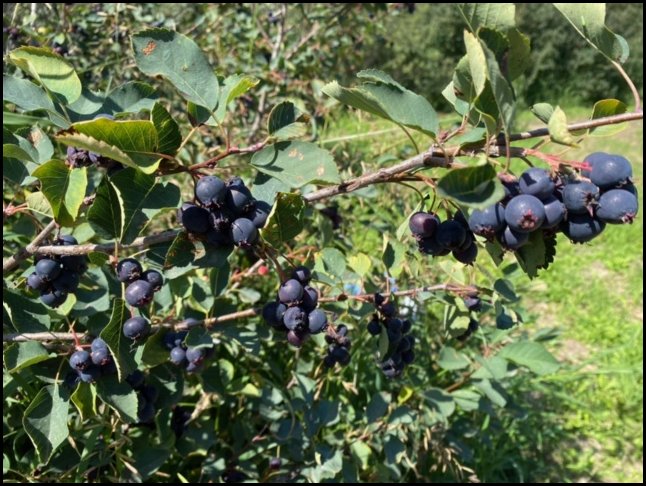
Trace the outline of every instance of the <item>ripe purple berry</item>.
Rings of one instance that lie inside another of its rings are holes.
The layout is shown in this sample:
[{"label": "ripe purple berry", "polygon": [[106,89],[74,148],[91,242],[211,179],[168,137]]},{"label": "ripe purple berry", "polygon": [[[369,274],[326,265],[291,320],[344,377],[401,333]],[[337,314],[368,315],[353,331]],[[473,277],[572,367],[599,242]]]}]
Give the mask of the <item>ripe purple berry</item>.
[{"label": "ripe purple berry", "polygon": [[308,320],[308,329],[311,334],[317,334],[321,332],[326,328],[327,324],[327,319],[326,315],[323,311],[319,309],[315,309],[309,313],[307,320]]},{"label": "ripe purple berry", "polygon": [[439,225],[434,236],[438,244],[447,249],[451,250],[458,249],[464,242],[467,236],[467,232],[464,226],[459,221],[453,220],[447,220]]},{"label": "ripe purple berry", "polygon": [[303,293],[303,286],[298,280],[294,279],[288,280],[280,286],[278,293],[279,301],[287,305],[291,305],[299,303],[302,299]]},{"label": "ripe purple berry", "polygon": [[531,195],[519,195],[510,200],[505,209],[505,219],[509,227],[516,232],[526,233],[534,231],[541,227],[545,218],[544,204],[539,199]]},{"label": "ripe purple berry", "polygon": [[143,317],[138,316],[128,319],[123,325],[123,332],[126,337],[133,340],[140,340],[147,337],[150,333],[151,327],[149,321]]},{"label": "ripe purple berry", "polygon": [[219,178],[215,176],[207,176],[199,179],[195,186],[195,197],[206,207],[217,207],[224,202],[227,192],[226,184]]},{"label": "ripe purple berry", "polygon": [[120,282],[128,283],[133,281],[139,279],[143,271],[141,264],[136,260],[132,258],[127,258],[120,261],[117,265],[116,271],[117,273],[117,277]]},{"label": "ripe purple berry", "polygon": [[600,193],[599,187],[590,182],[584,181],[574,181],[564,186],[563,191],[563,202],[569,214],[578,214],[591,213],[592,209],[598,200]]},{"label": "ripe purple berry", "polygon": [[619,224],[632,223],[638,211],[638,201],[636,196],[632,193],[623,189],[613,189],[601,195],[597,208],[596,217],[602,221],[612,224]]},{"label": "ripe purple berry", "polygon": [[418,237],[431,237],[439,225],[440,223],[439,219],[435,214],[423,212],[416,212],[409,218],[409,228],[412,234]]},{"label": "ripe purple berry", "polygon": [[234,243],[239,246],[246,247],[253,245],[258,239],[258,230],[252,221],[246,218],[238,218],[231,224],[231,232]]},{"label": "ripe purple berry", "polygon": [[504,228],[505,224],[505,209],[502,204],[497,203],[482,210],[474,210],[469,219],[469,227],[474,234],[482,236],[490,240],[494,239],[495,234]]},{"label": "ripe purple berry", "polygon": [[129,305],[136,307],[141,307],[147,305],[152,300],[154,292],[151,284],[144,280],[136,280],[127,286],[125,293],[125,299]]},{"label": "ripe purple berry", "polygon": [[161,273],[152,269],[150,269],[142,273],[141,278],[151,284],[154,292],[158,291],[162,288],[163,284],[163,277]]},{"label": "ripe purple berry", "polygon": [[587,156],[585,160],[591,167],[591,171],[583,170],[582,175],[589,178],[592,183],[603,189],[608,189],[621,186],[630,182],[633,174],[630,162],[625,158],[619,155],[608,154],[601,152],[597,152]]},{"label": "ripe purple berry", "polygon": [[587,214],[575,214],[569,216],[567,220],[562,222],[561,227],[564,234],[574,243],[583,243],[591,240],[600,234],[605,227],[605,222],[599,220]]},{"label": "ripe purple berry", "polygon": [[543,200],[551,196],[554,190],[555,185],[548,172],[542,169],[533,167],[526,170],[519,179],[519,189],[522,194],[531,195]]},{"label": "ripe purple berry", "polygon": [[60,263],[52,259],[47,258],[43,258],[36,263],[36,273],[42,280],[46,282],[50,282],[56,279],[60,275],[62,268]]}]

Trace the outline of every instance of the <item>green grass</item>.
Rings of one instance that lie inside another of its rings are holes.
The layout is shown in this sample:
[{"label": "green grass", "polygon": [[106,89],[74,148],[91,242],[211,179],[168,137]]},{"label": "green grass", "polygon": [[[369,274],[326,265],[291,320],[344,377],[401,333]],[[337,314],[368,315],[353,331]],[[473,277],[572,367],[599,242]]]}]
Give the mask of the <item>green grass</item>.
[{"label": "green grass", "polygon": [[[643,364],[643,213],[633,225],[609,226],[601,236],[586,245],[573,245],[560,235],[555,262],[532,281],[525,277],[515,283],[524,289],[523,298],[532,318],[527,327],[530,332],[542,327],[551,327],[560,330],[560,338],[550,344],[552,352],[566,364],[561,372],[541,381],[538,398],[524,397],[530,404],[527,417],[522,421],[509,421],[508,429],[500,434],[499,459],[487,455],[491,449],[474,461],[474,470],[483,469],[487,480],[509,480],[499,472],[508,463],[513,465],[515,477],[527,481],[567,481],[641,482],[643,477]],[[349,115],[337,119],[323,131],[322,140],[362,134],[350,140],[332,142],[326,146],[350,153],[359,152],[376,154],[373,160],[365,160],[366,167],[376,168],[378,157],[388,153],[406,155],[409,143],[403,132],[373,133],[389,128],[389,124],[369,118]],[[564,158],[578,161],[593,150],[624,154],[633,163],[635,179],[643,208],[643,166],[642,153],[643,127],[641,123],[634,123],[613,137],[588,137],[579,148],[568,150]],[[589,110],[575,107],[565,110],[570,119],[576,121],[589,118]],[[521,117],[519,125],[525,127],[539,124],[528,112]],[[555,152],[562,152],[565,147],[556,146],[545,149]],[[523,444],[523,450],[514,450],[515,444]],[[511,451],[518,457],[502,457]],[[522,162],[512,166],[522,171]],[[528,383],[519,389],[527,391]]]}]

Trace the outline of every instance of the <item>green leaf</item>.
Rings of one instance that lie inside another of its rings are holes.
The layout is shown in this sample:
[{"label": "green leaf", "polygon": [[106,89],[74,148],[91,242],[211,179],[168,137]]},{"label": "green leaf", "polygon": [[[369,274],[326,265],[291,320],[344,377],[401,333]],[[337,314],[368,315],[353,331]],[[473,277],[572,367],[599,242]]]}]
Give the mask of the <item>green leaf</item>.
[{"label": "green leaf", "polygon": [[271,136],[278,140],[287,140],[300,137],[306,134],[307,130],[307,123],[309,120],[309,115],[297,108],[295,104],[290,101],[283,101],[274,107],[270,113],[268,123],[268,131]]},{"label": "green leaf", "polygon": [[118,235],[123,244],[131,243],[160,211],[167,208],[176,208],[180,201],[180,190],[176,185],[169,182],[156,184],[154,176],[148,175],[134,169],[129,168],[120,171],[111,177],[111,183],[118,192],[123,210],[123,226],[122,233]]},{"label": "green leaf", "polygon": [[357,275],[363,277],[369,272],[372,265],[370,258],[366,254],[362,253],[358,253],[349,257],[348,258],[348,264]]},{"label": "green leaf", "polygon": [[67,131],[56,137],[57,140],[67,145],[82,148],[115,160],[127,166],[134,167],[146,173],[150,174],[156,171],[159,163],[159,143],[157,130],[153,122],[142,120],[118,121],[103,118],[99,118],[94,120],[76,123]]},{"label": "green leaf", "polygon": [[424,397],[429,403],[430,408],[439,414],[442,419],[446,419],[453,414],[456,408],[456,403],[451,395],[438,388],[432,388],[431,390],[424,393]]},{"label": "green leaf", "polygon": [[470,362],[464,354],[457,351],[453,348],[449,346],[444,346],[441,350],[437,362],[440,367],[446,370],[452,371],[455,370],[463,369],[469,366]]},{"label": "green leaf", "polygon": [[120,298],[114,298],[113,303],[112,314],[109,322],[99,335],[106,343],[111,353],[116,365],[118,376],[120,382],[124,381],[127,376],[137,368],[134,356],[133,341],[125,336],[122,331],[123,324],[130,316],[124,301]]},{"label": "green leaf", "polygon": [[367,469],[369,463],[370,457],[372,454],[372,449],[364,442],[359,440],[351,443],[350,450],[356,460],[359,464],[360,468],[363,470]]},{"label": "green leaf", "polygon": [[164,330],[159,330],[151,336],[149,336],[143,346],[142,358],[142,362],[147,365],[153,367],[162,364],[167,363],[169,359],[169,354],[163,340],[166,333]]},{"label": "green leaf", "polygon": [[[465,31],[464,34],[464,40],[467,52],[466,56],[468,63],[471,80],[475,90],[473,98],[469,97],[468,99],[473,99],[482,93],[485,87],[485,84],[487,80],[486,57],[481,44],[477,37],[469,32]],[[454,84],[456,80],[454,77]]]},{"label": "green leaf", "polygon": [[332,154],[312,143],[297,141],[284,141],[266,147],[262,150],[255,153],[251,160],[251,164],[261,172],[280,180],[293,188],[299,188],[310,183],[340,183],[340,177],[335,163]]},{"label": "green leaf", "polygon": [[181,144],[182,140],[181,134],[178,125],[165,108],[160,103],[155,103],[151,112],[151,119],[157,132],[158,145],[156,150],[160,153],[173,156],[177,151]]},{"label": "green leaf", "polygon": [[71,168],[62,161],[58,160],[52,160],[37,168],[32,174],[41,181],[41,189],[50,203],[56,221],[63,226],[73,226],[84,198],[87,186],[87,168]]},{"label": "green leaf", "polygon": [[[591,119],[596,119],[621,114],[626,113],[628,106],[624,103],[615,99],[608,99],[604,100],[601,100],[595,103]],[[614,124],[605,126],[593,128],[589,130],[589,134],[596,136],[608,136],[615,135],[626,128],[626,124]]]},{"label": "green leaf", "polygon": [[605,25],[606,7],[605,3],[578,4],[574,3],[562,4],[564,3],[555,3],[553,4],[583,38],[610,60],[624,63],[627,59],[629,55],[629,48],[625,39],[619,35],[615,34]]},{"label": "green leaf", "polygon": [[9,52],[9,61],[27,73],[47,88],[47,90],[60,96],[66,104],[70,104],[77,100],[81,94],[82,88],[80,80],[73,67],[60,56],[53,53],[48,49],[35,47],[22,47]]},{"label": "green leaf", "polygon": [[376,392],[372,397],[366,408],[366,416],[368,423],[372,423],[384,418],[385,418],[389,405],[392,399],[392,395],[387,392]]},{"label": "green leaf", "polygon": [[228,77],[224,80],[220,91],[218,104],[215,116],[218,122],[222,122],[225,118],[228,105],[236,98],[241,96],[258,84],[260,80],[251,76],[235,74]]},{"label": "green leaf", "polygon": [[481,396],[477,393],[473,391],[464,389],[460,389],[450,392],[457,405],[465,411],[473,411],[478,409]]},{"label": "green leaf", "polygon": [[406,246],[397,240],[390,239],[386,233],[383,234],[383,250],[382,259],[391,276],[395,277],[399,276],[403,270],[403,265],[406,255]]},{"label": "green leaf", "polygon": [[28,80],[7,75],[3,75],[3,100],[16,105],[20,108],[26,111],[32,111],[42,109],[48,111],[55,111],[55,107],[52,101],[44,90],[40,87]]},{"label": "green leaf", "polygon": [[507,59],[507,77],[511,82],[521,76],[532,64],[533,60],[531,56],[531,46],[530,39],[517,29],[511,29],[507,34],[509,42],[509,49]]},{"label": "green leaf", "polygon": [[518,341],[504,347],[498,354],[498,356],[505,358],[521,366],[525,366],[538,375],[544,375],[553,373],[557,371],[559,367],[559,363],[554,357],[541,343],[530,341]]},{"label": "green leaf", "polygon": [[487,358],[482,358],[476,355],[476,360],[481,366],[471,376],[475,379],[485,379],[502,380],[508,375],[508,361],[498,355]]},{"label": "green leaf", "polygon": [[432,137],[436,135],[439,129],[439,123],[437,113],[427,99],[403,87],[386,74],[376,70],[358,72],[357,77],[366,81],[354,88],[347,88],[340,85],[335,81],[327,84],[322,88],[322,92],[344,104],[365,111],[407,127],[424,133]]},{"label": "green leaf", "polygon": [[204,54],[192,40],[179,33],[164,29],[147,29],[132,36],[133,49],[136,63],[140,70],[150,76],[162,76],[171,82],[185,99],[213,111],[219,103],[219,92],[218,79]]},{"label": "green leaf", "polygon": [[152,110],[159,96],[155,89],[147,83],[136,81],[131,81],[117,87],[110,92],[104,101],[101,111],[103,113],[136,113],[142,110]]},{"label": "green leaf", "polygon": [[38,342],[34,341],[20,343],[14,343],[7,347],[4,352],[4,363],[8,372],[14,372],[30,366],[39,362],[44,361],[56,356],[55,352],[50,354],[44,346]]},{"label": "green leaf", "polygon": [[504,391],[500,386],[496,384],[492,384],[491,380],[485,379],[479,380],[473,380],[474,386],[486,396],[491,402],[500,407],[505,407],[507,403]]},{"label": "green leaf", "polygon": [[328,248],[323,249],[319,254],[326,270],[329,274],[339,278],[342,278],[346,268],[346,263],[344,254],[336,248]]},{"label": "green leaf", "polygon": [[538,270],[547,268],[550,262],[547,251],[546,241],[541,232],[530,233],[528,242],[515,252],[516,258],[524,272],[531,278],[535,278],[538,274]]},{"label": "green leaf", "polygon": [[88,221],[94,230],[102,237],[108,239],[117,239],[121,237],[125,218],[123,201],[119,192],[114,186],[108,177],[104,177],[97,190],[95,199],[87,213]]},{"label": "green leaf", "polygon": [[551,140],[556,143],[575,147],[576,138],[569,132],[567,126],[567,119],[563,110],[557,105],[548,122],[548,128]]},{"label": "green leaf", "polygon": [[55,450],[67,439],[69,432],[67,424],[69,403],[63,395],[61,388],[57,384],[43,387],[33,399],[25,411],[23,418],[23,426],[37,451],[41,463],[46,464]]},{"label": "green leaf", "polygon": [[96,383],[96,391],[101,400],[107,404],[116,411],[121,419],[127,423],[134,423],[138,422],[138,398],[136,393],[128,383],[120,383],[115,375],[111,375],[101,377]]},{"label": "green leaf", "polygon": [[537,118],[545,123],[548,123],[550,119],[554,112],[554,108],[551,104],[547,103],[538,103],[533,105],[530,109]]},{"label": "green leaf", "polygon": [[500,295],[506,299],[511,302],[515,302],[519,300],[519,298],[516,294],[514,290],[513,284],[510,280],[504,279],[497,279],[494,283],[493,289]]},{"label": "green leaf", "polygon": [[305,205],[303,198],[299,194],[283,193],[278,193],[273,207],[266,224],[260,231],[262,238],[274,247],[278,247],[281,243],[286,242],[294,238],[302,231]]},{"label": "green leaf", "polygon": [[71,396],[71,400],[78,410],[81,416],[82,420],[86,420],[96,415],[97,414],[96,405],[96,388],[88,384],[81,382]]},{"label": "green leaf", "polygon": [[228,284],[231,271],[228,261],[224,265],[212,269],[210,273],[210,283],[212,294],[215,298],[220,295],[226,290]]},{"label": "green leaf", "polygon": [[46,307],[42,304],[29,299],[20,293],[10,289],[3,289],[3,306],[15,330],[22,333],[29,332],[41,332],[49,330],[51,325],[51,317]]},{"label": "green leaf", "polygon": [[459,205],[469,207],[475,209],[483,209],[503,199],[504,197],[504,188],[498,179],[495,170],[490,163],[485,163],[480,165],[469,167],[453,169],[449,170],[437,183],[437,193],[439,197],[451,199]]},{"label": "green leaf", "polygon": [[479,28],[484,26],[501,31],[506,31],[515,27],[515,4],[510,4],[471,3],[469,4],[457,4],[458,8],[465,20],[469,28],[473,32],[477,32]]}]

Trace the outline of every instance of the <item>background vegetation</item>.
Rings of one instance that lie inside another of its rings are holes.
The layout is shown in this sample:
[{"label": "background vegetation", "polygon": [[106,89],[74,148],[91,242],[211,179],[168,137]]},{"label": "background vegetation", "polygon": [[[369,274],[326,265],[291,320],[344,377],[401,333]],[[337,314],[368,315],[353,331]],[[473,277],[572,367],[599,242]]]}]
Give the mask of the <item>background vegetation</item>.
[{"label": "background vegetation", "polygon": [[[218,481],[249,478],[260,480],[462,481],[511,482],[578,481],[643,481],[643,219],[640,215],[633,225],[613,228],[588,245],[572,245],[560,239],[556,261],[531,282],[510,260],[497,269],[485,255],[467,278],[490,283],[503,276],[523,301],[510,303],[523,323],[508,331],[496,329],[493,314],[482,317],[483,330],[465,345],[448,336],[441,322],[445,301],[434,297],[400,302],[414,317],[420,349],[427,349],[401,382],[388,382],[378,373],[369,350],[376,347],[363,329],[370,307],[333,305],[329,308],[354,328],[356,353],[349,368],[327,375],[320,369],[321,345],[295,353],[287,349],[257,320],[224,325],[218,332],[218,369],[179,384],[186,391],[178,405],[194,414],[186,433],[177,437],[168,427],[171,411],[159,418],[155,438],[147,427],[121,427],[107,409],[89,418],[74,415],[70,423],[73,438],[61,447],[46,466],[40,464],[20,420],[35,393],[34,379],[48,380],[45,368],[4,374],[3,465],[6,481],[89,480]],[[4,4],[4,53],[22,44],[51,46],[66,55],[92,90],[104,92],[129,80],[152,81],[135,68],[128,37],[144,27],[167,27],[187,34],[205,51],[221,77],[241,71],[261,79],[259,85],[238,101],[231,121],[233,139],[241,143],[262,138],[268,110],[282,99],[292,99],[312,115],[312,138],[335,154],[341,174],[355,173],[414,154],[409,139],[389,124],[337,107],[319,92],[323,83],[335,79],[347,84],[358,70],[368,67],[382,68],[403,85],[427,97],[436,108],[448,108],[440,94],[464,52],[462,16],[449,4],[326,4],[303,5],[261,4],[46,4]],[[632,99],[623,79],[589,47],[549,4],[517,5],[517,24],[532,40],[533,66],[514,86],[525,104],[544,102],[566,106],[569,120],[588,119],[594,101],[605,98]],[[308,209],[309,224],[298,242],[299,258],[314,264],[314,248],[329,248],[368,255],[381,255],[384,231],[394,233],[418,201],[402,195],[403,186],[392,184]],[[508,337],[542,342],[563,364],[558,372],[538,375],[514,366],[488,371],[501,383],[499,405],[464,392],[457,407],[447,408],[439,391],[465,389],[462,370],[438,363],[438,351],[448,344],[466,354],[473,365]],[[201,317],[214,309],[217,314],[262,302],[275,292],[276,279],[254,274],[236,293],[199,299],[199,289],[208,289],[208,274],[197,273],[199,278],[174,285],[173,293],[187,302],[159,304],[164,314]],[[610,4],[607,25],[627,38],[632,54],[626,69],[641,90],[643,82],[643,4]],[[590,138],[567,156],[574,160],[596,150],[620,153],[632,161],[643,207],[643,128],[640,122],[611,137]],[[394,284],[402,288],[445,280],[447,268],[425,262],[404,238],[408,269]],[[197,164],[223,143],[221,132],[205,130],[186,147],[184,156]],[[373,272],[363,280],[344,266],[334,289],[354,278],[370,292],[384,287],[375,260]],[[28,217],[17,214],[11,222],[10,243],[27,243],[34,229]],[[155,83],[175,116],[186,120],[184,105],[167,84]],[[255,178],[244,158],[226,165],[221,174]],[[239,254],[231,264],[234,274],[254,263],[251,255]],[[161,216],[147,232],[173,227],[173,215]],[[517,129],[541,125],[529,113],[519,118]],[[5,181],[5,205],[22,195]],[[74,230],[80,240],[95,238],[86,224]],[[267,466],[270,457],[283,457],[282,467],[275,472]],[[192,191],[187,179],[176,177],[186,199]],[[454,126],[457,117],[446,115],[442,127]]]}]

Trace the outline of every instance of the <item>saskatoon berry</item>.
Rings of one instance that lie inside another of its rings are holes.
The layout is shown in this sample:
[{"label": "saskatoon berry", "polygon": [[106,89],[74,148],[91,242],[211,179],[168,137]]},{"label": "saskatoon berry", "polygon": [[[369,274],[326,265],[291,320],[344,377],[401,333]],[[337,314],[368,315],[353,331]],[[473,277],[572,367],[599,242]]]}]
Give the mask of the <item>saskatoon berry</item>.
[{"label": "saskatoon berry", "polygon": [[153,404],[149,402],[143,402],[144,404],[138,412],[139,423],[151,423],[154,419],[155,413],[155,409]]},{"label": "saskatoon berry", "polygon": [[346,325],[342,324],[336,327],[336,334],[341,337],[346,337],[348,333],[348,329]]},{"label": "saskatoon berry", "polygon": [[73,353],[69,361],[70,365],[73,369],[80,370],[84,370],[92,364],[91,359],[90,353],[84,350],[80,350]]},{"label": "saskatoon berry", "polygon": [[409,350],[401,354],[403,363],[408,364],[414,363],[413,362],[415,358],[415,355],[413,350]]},{"label": "saskatoon berry", "polygon": [[50,307],[55,308],[59,306],[64,303],[67,298],[67,292],[62,291],[54,289],[50,291],[41,291],[40,300],[46,305]]},{"label": "saskatoon berry", "polygon": [[290,307],[285,313],[283,317],[283,321],[285,326],[290,330],[300,329],[304,326],[307,321],[307,315],[305,311],[299,307]]},{"label": "saskatoon berry", "polygon": [[418,237],[431,237],[434,233],[440,223],[439,219],[435,214],[422,212],[417,212],[413,214],[409,220],[409,228],[412,234]]},{"label": "saskatoon berry", "polygon": [[136,260],[132,258],[128,258],[120,261],[117,265],[117,277],[120,282],[127,283],[131,282],[135,280],[139,279],[143,271],[141,264]]},{"label": "saskatoon berry", "polygon": [[126,337],[133,340],[139,340],[144,338],[148,336],[151,329],[149,321],[143,317],[138,316],[128,319],[123,325],[123,332]]},{"label": "saskatoon berry", "polygon": [[619,189],[613,189],[605,193],[600,197],[596,214],[597,218],[607,223],[616,224],[632,223],[638,211],[638,201],[636,196],[627,190]]},{"label": "saskatoon berry", "polygon": [[145,376],[143,372],[139,370],[136,370],[126,377],[127,384],[128,382],[134,390],[139,389],[144,384]]},{"label": "saskatoon berry", "polygon": [[280,469],[281,465],[281,459],[277,457],[270,459],[270,461],[269,466],[271,470],[276,470]]},{"label": "saskatoon berry", "polygon": [[555,227],[563,220],[567,212],[564,204],[560,200],[553,196],[543,200],[544,204],[545,215],[545,219],[542,228],[547,229]]},{"label": "saskatoon berry", "polygon": [[447,220],[440,224],[437,229],[435,236],[435,238],[438,244],[447,249],[451,250],[459,248],[465,241],[467,233],[463,225],[459,222],[455,220]]},{"label": "saskatoon berry", "polygon": [[317,290],[310,286],[305,286],[302,297],[302,306],[305,310],[309,312],[313,311],[316,307],[318,302],[318,294]]},{"label": "saskatoon berry", "polygon": [[163,284],[163,277],[161,273],[155,270],[150,269],[142,273],[141,278],[151,284],[154,292],[158,291],[162,288]]},{"label": "saskatoon berry", "polygon": [[330,354],[328,354],[324,357],[323,362],[323,363],[326,368],[330,368],[334,366],[336,363],[336,359]]},{"label": "saskatoon berry", "polygon": [[39,260],[36,264],[36,273],[40,278],[46,282],[50,282],[56,279],[60,275],[61,271],[61,267],[60,263],[54,260],[47,258]]},{"label": "saskatoon berry", "polygon": [[125,293],[125,299],[129,305],[136,307],[141,307],[147,305],[152,300],[154,291],[152,285],[146,281],[142,280],[136,280],[127,286]]},{"label": "saskatoon berry", "polygon": [[80,273],[84,273],[87,269],[87,258],[83,255],[64,255],[60,257],[60,261],[63,266],[63,268],[68,270],[73,271]]},{"label": "saskatoon berry", "polygon": [[531,168],[524,171],[519,180],[519,189],[522,194],[531,195],[543,200],[551,196],[554,190],[555,185],[548,172],[539,168]]},{"label": "saskatoon berry", "polygon": [[283,327],[283,317],[287,309],[287,305],[277,302],[270,302],[263,307],[262,315],[266,323],[273,327],[278,328]]},{"label": "saskatoon berry", "polygon": [[83,370],[78,372],[79,379],[85,383],[92,383],[96,381],[100,377],[101,373],[101,369],[97,366],[91,365]]},{"label": "saskatoon berry", "polygon": [[519,195],[510,200],[505,209],[505,219],[509,227],[516,232],[526,233],[534,231],[541,227],[545,218],[545,212],[543,203],[537,197],[530,195]]},{"label": "saskatoon berry", "polygon": [[91,343],[91,350],[93,351],[95,350],[106,349],[108,348],[106,343],[102,338],[96,337]]},{"label": "saskatoon berry", "polygon": [[583,243],[591,240],[600,234],[605,227],[605,222],[599,220],[587,214],[576,214],[569,216],[567,220],[562,222],[561,229],[566,236],[574,243]]},{"label": "saskatoon berry", "polygon": [[228,180],[226,184],[228,188],[237,187],[246,187],[242,178],[238,176],[235,176]]},{"label": "saskatoon berry", "polygon": [[74,292],[78,288],[80,281],[80,276],[78,273],[71,271],[63,271],[52,283],[53,288],[59,291],[66,292]]},{"label": "saskatoon berry", "polygon": [[291,305],[299,303],[302,299],[303,295],[303,286],[298,280],[294,279],[288,280],[280,286],[278,293],[279,301],[287,305]]},{"label": "saskatoon berry", "polygon": [[71,246],[76,245],[79,243],[78,242],[74,236],[70,235],[59,235],[58,239],[56,243],[56,244],[66,246]]},{"label": "saskatoon berry", "polygon": [[407,319],[406,319],[402,321],[402,333],[406,334],[407,333],[411,331],[412,325],[411,321]]},{"label": "saskatoon berry", "polygon": [[375,336],[380,334],[381,332],[381,325],[378,320],[374,319],[369,322],[369,323],[367,327],[368,332],[372,335]]},{"label": "saskatoon berry", "polygon": [[254,244],[258,238],[258,230],[251,220],[244,218],[238,218],[231,224],[231,233],[235,244],[239,246],[246,247]]},{"label": "saskatoon berry", "polygon": [[403,331],[403,323],[400,319],[394,318],[390,318],[386,319],[386,328],[394,332],[402,333]]},{"label": "saskatoon berry", "polygon": [[64,380],[63,382],[63,386],[71,390],[72,390],[76,387],[80,380],[78,373],[73,371],[69,371],[66,375]]},{"label": "saskatoon berry", "polygon": [[214,229],[222,231],[229,230],[231,223],[235,218],[229,210],[225,208],[217,208],[211,210],[210,215],[211,222]]},{"label": "saskatoon berry", "polygon": [[479,297],[475,296],[468,296],[463,298],[464,303],[467,308],[469,311],[478,312],[481,310],[481,300]]},{"label": "saskatoon berry", "polygon": [[214,246],[218,247],[225,246],[229,246],[233,244],[232,234],[230,227],[223,229],[212,229],[208,231],[206,235],[207,243]]},{"label": "saskatoon berry", "polygon": [[517,250],[528,242],[529,238],[529,234],[525,232],[519,232],[515,231],[508,226],[499,236],[499,241],[503,247],[509,250]]},{"label": "saskatoon berry", "polygon": [[350,361],[351,356],[347,348],[343,346],[335,346],[331,353],[330,353],[335,359],[338,363],[344,366],[348,364]]},{"label": "saskatoon berry", "polygon": [[185,354],[187,361],[198,364],[204,360],[206,353],[206,349],[204,348],[188,347]]},{"label": "saskatoon berry", "polygon": [[198,180],[195,187],[195,197],[206,207],[216,207],[223,203],[227,193],[227,189],[225,183],[219,178],[215,176],[207,176]]},{"label": "saskatoon berry", "polygon": [[292,278],[300,282],[301,284],[306,285],[311,279],[311,273],[310,269],[304,266],[299,266],[294,269],[292,273]]},{"label": "saskatoon berry", "polygon": [[246,217],[251,220],[258,229],[262,228],[265,224],[271,211],[271,205],[264,201],[256,201],[255,206],[251,210],[246,213]]},{"label": "saskatoon berry", "polygon": [[582,175],[589,178],[592,183],[603,189],[608,189],[626,184],[630,182],[632,175],[632,167],[629,161],[620,155],[614,155],[601,152],[596,152],[586,157],[585,160],[591,167],[591,171],[582,171]]},{"label": "saskatoon berry", "polygon": [[311,334],[317,334],[323,331],[327,325],[327,319],[326,315],[321,309],[316,309],[309,313],[307,320],[308,320],[308,329]]},{"label": "saskatoon berry", "polygon": [[396,308],[394,304],[395,303],[389,302],[379,306],[380,313],[381,312],[384,316],[388,317],[392,317],[396,314]]},{"label": "saskatoon berry", "polygon": [[402,339],[399,343],[397,347],[397,353],[402,353],[409,350],[411,346],[410,345],[410,341],[406,339]]},{"label": "saskatoon berry", "polygon": [[563,202],[569,214],[581,214],[590,213],[593,206],[599,198],[600,193],[599,188],[595,184],[585,181],[576,181],[565,185],[563,192]]},{"label": "saskatoon berry", "polygon": [[478,248],[475,242],[472,242],[470,246],[465,250],[454,250],[452,253],[454,258],[460,262],[466,265],[471,265],[476,259],[478,252]]},{"label": "saskatoon berry", "polygon": [[182,208],[181,215],[181,223],[188,232],[201,234],[203,233],[207,233],[211,227],[210,217],[209,213],[206,209],[193,205],[188,205]]},{"label": "saskatoon berry", "polygon": [[497,203],[482,210],[474,210],[469,219],[469,227],[473,233],[486,238],[491,241],[496,233],[504,228],[505,224],[505,210],[502,204]]},{"label": "saskatoon berry", "polygon": [[186,350],[181,347],[177,346],[172,349],[170,355],[170,360],[173,364],[177,365],[181,365],[185,363],[186,359]]},{"label": "saskatoon berry", "polygon": [[229,209],[236,214],[242,214],[249,211],[253,208],[253,198],[249,190],[244,185],[237,185],[233,186],[230,186],[226,196],[226,203]]},{"label": "saskatoon berry", "polygon": [[446,248],[438,242],[435,235],[428,238],[423,238],[418,240],[418,248],[421,253],[425,254],[429,254],[433,256],[443,256],[448,255],[451,251],[450,249]]},{"label": "saskatoon berry", "polygon": [[33,290],[39,290],[44,289],[47,285],[46,283],[37,273],[33,272],[27,278],[27,286]]},{"label": "saskatoon berry", "polygon": [[157,388],[152,385],[143,385],[140,391],[142,396],[148,401],[148,402],[153,403],[157,400],[159,393]]},{"label": "saskatoon berry", "polygon": [[518,180],[513,179],[508,180],[501,180],[505,193],[505,197],[502,202],[506,202],[510,200],[514,197],[520,194],[520,189]]},{"label": "saskatoon berry", "polygon": [[96,365],[107,365],[111,360],[111,356],[107,347],[100,347],[96,349],[92,349],[91,354],[90,352],[92,363]]},{"label": "saskatoon berry", "polygon": [[292,346],[300,348],[303,344],[307,338],[307,334],[293,330],[290,330],[287,335],[287,340]]},{"label": "saskatoon berry", "polygon": [[202,362],[189,362],[186,367],[186,371],[189,373],[194,373],[200,371],[202,368]]}]

